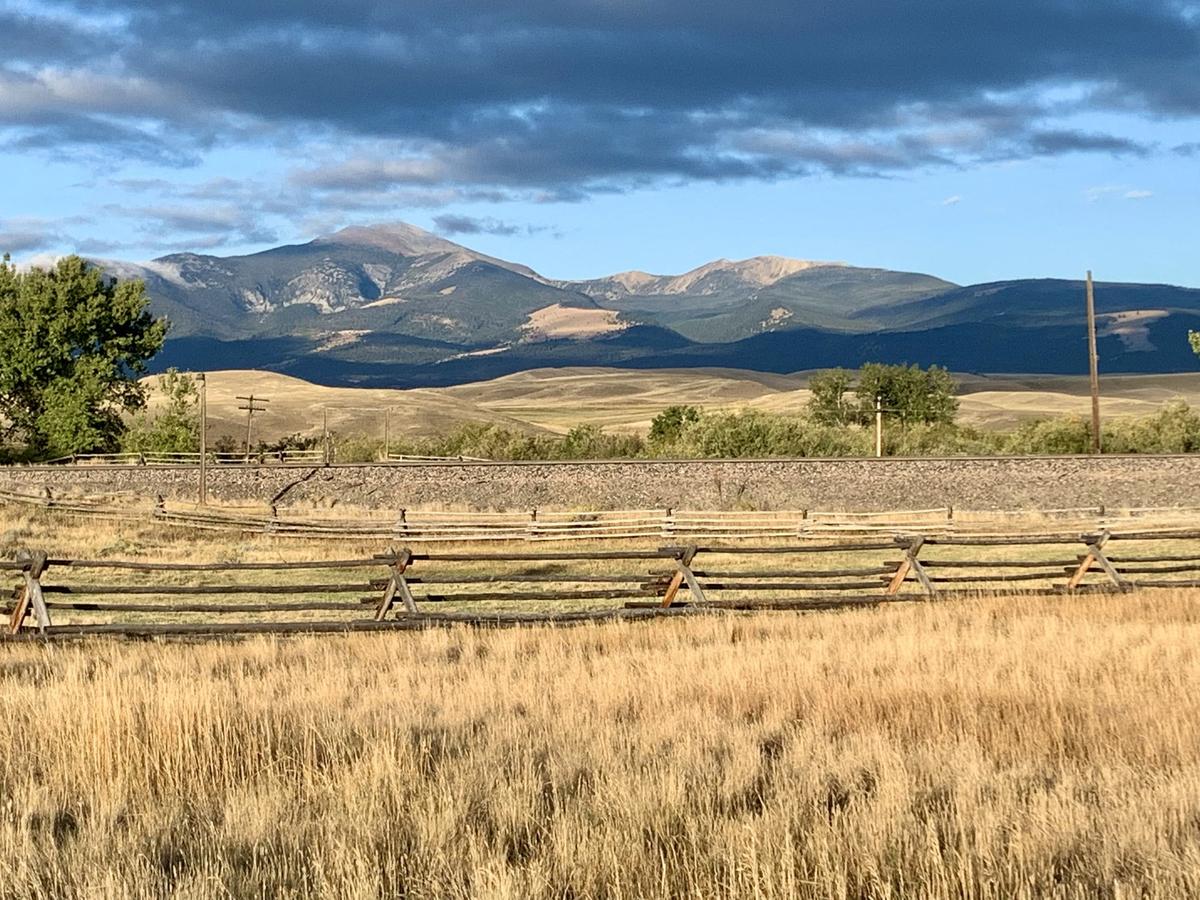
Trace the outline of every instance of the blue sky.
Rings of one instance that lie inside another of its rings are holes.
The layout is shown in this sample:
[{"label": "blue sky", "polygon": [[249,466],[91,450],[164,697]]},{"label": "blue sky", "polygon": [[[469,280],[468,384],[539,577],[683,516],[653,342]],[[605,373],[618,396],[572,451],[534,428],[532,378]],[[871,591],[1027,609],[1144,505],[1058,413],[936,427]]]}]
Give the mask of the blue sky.
[{"label": "blue sky", "polygon": [[925,0],[747,0],[734,4],[712,0],[408,0],[403,4],[358,0],[176,0],[160,3],[0,0],[0,247],[22,260],[75,251],[99,257],[143,259],[185,249],[226,255],[309,239],[346,225],[405,220],[556,277],[591,277],[631,268],[677,273],[714,258],[774,254],[928,272],[964,283],[1013,277],[1078,276],[1091,266],[1102,279],[1200,283],[1200,4],[1187,0]]}]

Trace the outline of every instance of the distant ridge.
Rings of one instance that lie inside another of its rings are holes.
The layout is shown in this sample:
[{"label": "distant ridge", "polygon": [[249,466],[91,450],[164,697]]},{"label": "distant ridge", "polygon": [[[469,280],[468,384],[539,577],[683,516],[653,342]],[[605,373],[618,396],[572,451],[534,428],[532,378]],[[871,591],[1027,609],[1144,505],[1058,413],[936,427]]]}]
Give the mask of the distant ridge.
[{"label": "distant ridge", "polygon": [[680,275],[655,275],[636,270],[617,273],[603,278],[584,281],[565,281],[555,282],[561,286],[576,289],[593,296],[600,295],[613,299],[629,295],[672,295],[693,292],[702,294],[715,292],[733,283],[749,287],[765,287],[791,275],[817,267],[848,267],[845,262],[819,262],[776,256],[759,256],[737,261],[722,258],[702,265]]},{"label": "distant ridge", "polygon": [[[1074,280],[1034,279],[961,286],[932,275],[778,256],[715,260],[676,276],[627,271],[598,279],[550,281],[526,265],[484,254],[407,223],[348,227],[303,243],[232,258],[181,252],[143,263],[96,261],[114,275],[145,279],[155,312],[172,321],[167,349],[155,364],[201,368],[260,367],[331,385],[417,386],[454,384],[550,366],[719,367],[785,372],[870,361],[939,363],[961,371],[1082,373],[1083,284]],[[1175,286],[1098,283],[1102,372],[1172,372],[1197,368],[1186,339],[1188,328],[1200,329],[1200,291]]]}]

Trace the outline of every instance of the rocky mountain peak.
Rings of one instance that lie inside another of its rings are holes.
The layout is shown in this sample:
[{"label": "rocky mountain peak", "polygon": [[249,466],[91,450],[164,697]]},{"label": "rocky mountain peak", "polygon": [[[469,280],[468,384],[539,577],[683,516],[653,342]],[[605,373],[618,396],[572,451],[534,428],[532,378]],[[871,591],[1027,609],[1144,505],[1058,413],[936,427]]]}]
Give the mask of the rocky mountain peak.
[{"label": "rocky mountain peak", "polygon": [[374,225],[345,227],[331,234],[315,238],[314,244],[346,245],[360,247],[372,247],[408,257],[415,257],[433,254],[471,252],[462,246],[418,227],[404,222],[394,222]]}]

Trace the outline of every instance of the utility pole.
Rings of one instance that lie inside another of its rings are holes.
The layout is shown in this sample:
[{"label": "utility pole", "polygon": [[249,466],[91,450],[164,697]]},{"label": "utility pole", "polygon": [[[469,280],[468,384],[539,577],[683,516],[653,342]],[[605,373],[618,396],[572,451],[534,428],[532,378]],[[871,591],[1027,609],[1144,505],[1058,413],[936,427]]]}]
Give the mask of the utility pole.
[{"label": "utility pole", "polygon": [[206,505],[207,471],[207,444],[206,437],[207,425],[206,402],[206,378],[205,373],[201,372],[195,375],[199,385],[199,472],[198,501],[201,506]]},{"label": "utility pole", "polygon": [[247,411],[247,426],[246,439],[245,462],[249,464],[251,452],[252,426],[252,417],[255,412],[265,412],[266,408],[265,404],[270,403],[268,399],[256,397],[252,393],[248,396],[235,396],[235,399],[245,401],[245,405],[240,405],[237,409]]},{"label": "utility pole", "polygon": [[881,459],[883,444],[882,440],[883,432],[883,419],[882,396],[877,394],[875,405],[875,456]]},{"label": "utility pole", "polygon": [[323,462],[327,467],[330,463],[330,452],[328,422],[328,407],[323,407]]},{"label": "utility pole", "polygon": [[1091,400],[1092,406],[1092,432],[1091,437],[1092,453],[1097,454],[1102,453],[1100,426],[1100,416],[1098,362],[1095,315],[1093,278],[1091,270],[1088,270],[1086,278],[1086,297],[1089,355]]}]

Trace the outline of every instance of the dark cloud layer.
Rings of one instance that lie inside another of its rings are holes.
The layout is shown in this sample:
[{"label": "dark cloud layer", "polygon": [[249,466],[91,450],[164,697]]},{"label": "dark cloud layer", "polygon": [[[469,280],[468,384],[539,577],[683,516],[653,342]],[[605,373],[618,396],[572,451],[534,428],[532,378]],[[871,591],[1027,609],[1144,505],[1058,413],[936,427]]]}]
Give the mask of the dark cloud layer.
[{"label": "dark cloud layer", "polygon": [[449,213],[435,216],[433,220],[435,225],[440,232],[451,235],[491,234],[505,236],[511,236],[522,232],[521,226],[509,223],[490,217],[482,218]]},{"label": "dark cloud layer", "polygon": [[[1143,118],[1200,117],[1200,5],[1192,0],[771,0],[405,0],[171,0],[64,0],[40,13],[7,11],[0,0],[0,147],[61,152],[68,146],[185,167],[211,148],[249,143],[313,148],[286,181],[292,204],[370,206],[382,193],[403,192],[416,205],[520,196],[559,201],[665,181],[783,178],[815,173],[884,175],[918,168],[1071,153],[1143,154],[1154,151],[1134,134],[1097,131],[1079,122],[1096,111]],[[181,230],[245,229],[244,222],[214,222],[208,206]]]}]

